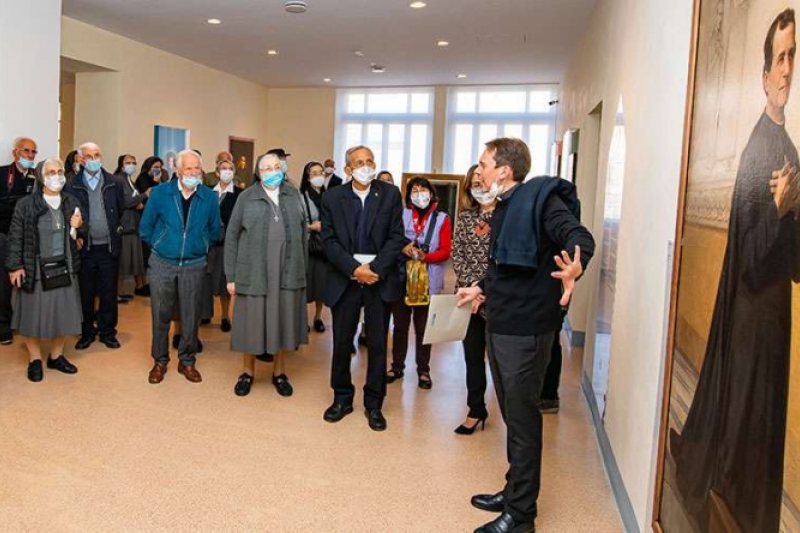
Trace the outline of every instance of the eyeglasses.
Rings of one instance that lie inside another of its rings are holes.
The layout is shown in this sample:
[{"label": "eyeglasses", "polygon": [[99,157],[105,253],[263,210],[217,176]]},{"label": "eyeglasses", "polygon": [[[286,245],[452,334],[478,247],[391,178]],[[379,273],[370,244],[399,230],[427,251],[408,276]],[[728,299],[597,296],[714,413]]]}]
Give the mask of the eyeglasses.
[{"label": "eyeglasses", "polygon": [[38,150],[29,148],[19,148],[18,151],[21,152],[28,154],[36,155],[38,154]]}]

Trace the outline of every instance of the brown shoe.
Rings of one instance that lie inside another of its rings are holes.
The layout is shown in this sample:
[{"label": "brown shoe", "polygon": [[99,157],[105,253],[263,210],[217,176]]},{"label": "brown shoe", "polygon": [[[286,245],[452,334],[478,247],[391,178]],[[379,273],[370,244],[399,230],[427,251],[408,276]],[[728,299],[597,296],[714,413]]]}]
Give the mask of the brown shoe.
[{"label": "brown shoe", "polygon": [[178,371],[185,376],[187,380],[193,383],[198,383],[202,381],[202,377],[201,375],[194,366],[185,366],[179,363]]},{"label": "brown shoe", "polygon": [[149,374],[149,384],[158,384],[162,382],[167,371],[167,365],[159,363],[156,363],[151,370]]}]

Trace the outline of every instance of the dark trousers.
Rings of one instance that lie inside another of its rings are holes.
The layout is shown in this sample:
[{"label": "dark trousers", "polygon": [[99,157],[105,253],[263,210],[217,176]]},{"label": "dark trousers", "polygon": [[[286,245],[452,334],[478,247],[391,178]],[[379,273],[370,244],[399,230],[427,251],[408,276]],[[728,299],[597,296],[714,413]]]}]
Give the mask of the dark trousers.
[{"label": "dark trousers", "polygon": [[478,314],[472,314],[466,336],[463,342],[464,353],[466,366],[467,402],[469,409],[468,417],[481,419],[487,417],[488,413],[484,397],[487,386],[486,365],[486,321]]},{"label": "dark trousers", "polygon": [[[107,244],[93,245],[81,258],[81,266],[79,274],[83,318],[82,337],[94,337],[98,332],[101,337],[117,334],[118,314],[117,292],[118,274],[118,259],[113,257]],[[99,306],[95,312],[95,298],[99,299]],[[97,326],[95,330],[95,321]]]},{"label": "dark trousers", "polygon": [[7,234],[0,234],[0,334],[11,333],[12,307],[11,301],[12,295],[12,287],[9,276],[5,269],[7,253]]},{"label": "dark trousers", "polygon": [[429,306],[408,306],[402,299],[392,305],[392,315],[394,319],[392,354],[392,368],[402,372],[405,368],[405,363],[408,347],[408,341],[412,316],[416,338],[415,347],[417,374],[430,373],[431,345],[422,345],[426,323],[428,318]]},{"label": "dark trousers", "polygon": [[364,308],[368,358],[366,383],[364,387],[364,404],[366,409],[381,409],[386,392],[385,374],[386,370],[386,351],[390,310],[390,306],[381,299],[379,287],[371,286],[363,286],[352,280],[335,306],[332,307],[333,329],[333,351],[331,377],[331,386],[334,391],[334,401],[344,405],[352,405],[355,391],[351,375],[351,356],[353,341],[358,325],[361,307]]},{"label": "dark trousers", "polygon": [[537,515],[537,503],[540,487],[542,451],[542,416],[537,407],[555,333],[551,333],[534,336],[513,336],[488,333],[489,360],[498,400],[507,429],[507,453],[509,464],[504,491],[507,511],[518,521],[532,521]]},{"label": "dark trousers", "polygon": [[550,360],[545,375],[541,396],[541,400],[559,400],[558,390],[559,390],[563,359],[562,355],[561,334],[561,328],[555,335],[553,343]]},{"label": "dark trousers", "polygon": [[163,261],[155,255],[151,255],[148,274],[151,288],[151,304],[152,334],[151,355],[156,362],[167,365],[170,361],[169,352],[170,343],[169,334],[170,324],[174,317],[175,309],[179,309],[181,325],[181,338],[178,350],[178,356],[181,363],[186,366],[195,366],[196,359],[203,277],[206,269],[206,264],[180,267]]}]

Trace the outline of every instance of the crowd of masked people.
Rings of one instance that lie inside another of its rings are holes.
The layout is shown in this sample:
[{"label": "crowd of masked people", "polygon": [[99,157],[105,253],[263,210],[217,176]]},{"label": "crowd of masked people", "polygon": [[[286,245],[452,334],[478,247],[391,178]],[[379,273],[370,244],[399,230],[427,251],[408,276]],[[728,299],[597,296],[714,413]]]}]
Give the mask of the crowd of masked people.
[{"label": "crowd of masked people", "polygon": [[[488,142],[480,160],[462,180],[459,214],[455,224],[439,206],[435,187],[424,176],[410,178],[402,194],[389,172],[378,172],[373,151],[364,145],[347,150],[343,177],[337,176],[334,160],[307,163],[298,182],[288,180],[288,153],[278,148],[256,158],[253,176],[240,175],[230,153],[218,153],[213,171],[205,171],[201,153],[188,149],[177,154],[173,173],[159,157],[149,157],[140,165],[133,155],[120,155],[113,173],[107,171],[101,146],[85,142],[63,162],[56,158],[39,159],[35,140],[20,137],[13,145],[13,163],[0,169],[0,258],[8,273],[0,278],[0,344],[10,345],[18,334],[29,353],[28,379],[42,381],[44,367],[72,375],[79,370],[65,356],[66,339],[78,337],[74,350],[86,350],[96,341],[118,350],[118,308],[135,297],[150,298],[152,330],[150,384],[160,384],[168,373],[171,348],[177,351],[177,371],[192,383],[203,381],[196,360],[203,348],[198,332],[202,324],[210,324],[218,297],[221,311],[219,327],[230,334],[230,351],[243,354],[242,370],[234,387],[235,395],[246,396],[253,386],[256,360],[273,364],[272,384],[282,397],[294,393],[287,375],[287,355],[308,342],[309,334],[326,332],[321,311],[331,308],[333,341],[330,378],[333,400],[322,418],[334,424],[353,412],[355,392],[350,370],[357,331],[367,354],[367,374],[362,393],[368,427],[379,432],[388,426],[382,408],[388,385],[404,379],[410,331],[413,321],[417,386],[431,390],[431,346],[422,344],[429,306],[406,303],[406,261],[421,261],[427,269],[430,295],[444,293],[448,262],[454,267],[459,306],[471,306],[472,316],[463,346],[466,365],[468,415],[455,433],[470,435],[484,426],[489,412],[485,402],[487,353],[500,410],[507,427],[509,469],[504,490],[472,497],[472,506],[500,514],[476,532],[535,532],[542,452],[542,413],[557,412],[561,355],[558,334],[573,291],[595,249],[592,236],[580,223],[580,208],[574,186],[563,179],[542,177],[526,180],[532,161],[527,145],[519,139],[501,138]],[[125,280],[133,279],[134,294],[124,294]],[[392,341],[388,346],[388,331],[393,322]]]}]

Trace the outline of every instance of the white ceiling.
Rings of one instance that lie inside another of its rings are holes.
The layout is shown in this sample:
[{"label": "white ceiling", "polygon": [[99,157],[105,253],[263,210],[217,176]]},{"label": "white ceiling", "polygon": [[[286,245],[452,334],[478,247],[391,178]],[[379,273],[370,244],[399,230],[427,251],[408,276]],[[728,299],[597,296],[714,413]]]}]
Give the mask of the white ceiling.
[{"label": "white ceiling", "polygon": [[[334,86],[371,86],[524,83],[560,83],[566,71],[570,55],[586,26],[597,0],[426,0],[428,7],[418,10],[409,8],[410,0],[308,0],[309,12],[299,15],[285,13],[283,0],[63,0],[63,14],[152,46],[268,86],[324,86],[323,78],[330,77]],[[372,62],[387,66],[384,74],[373,74],[369,67]],[[221,18],[222,25],[212,26],[205,21],[210,18]],[[435,43],[442,38],[451,44],[443,50]],[[266,56],[269,49],[279,50],[278,56]],[[354,51],[363,51],[365,58],[355,58]],[[458,73],[468,74],[466,79],[457,80]]]}]

